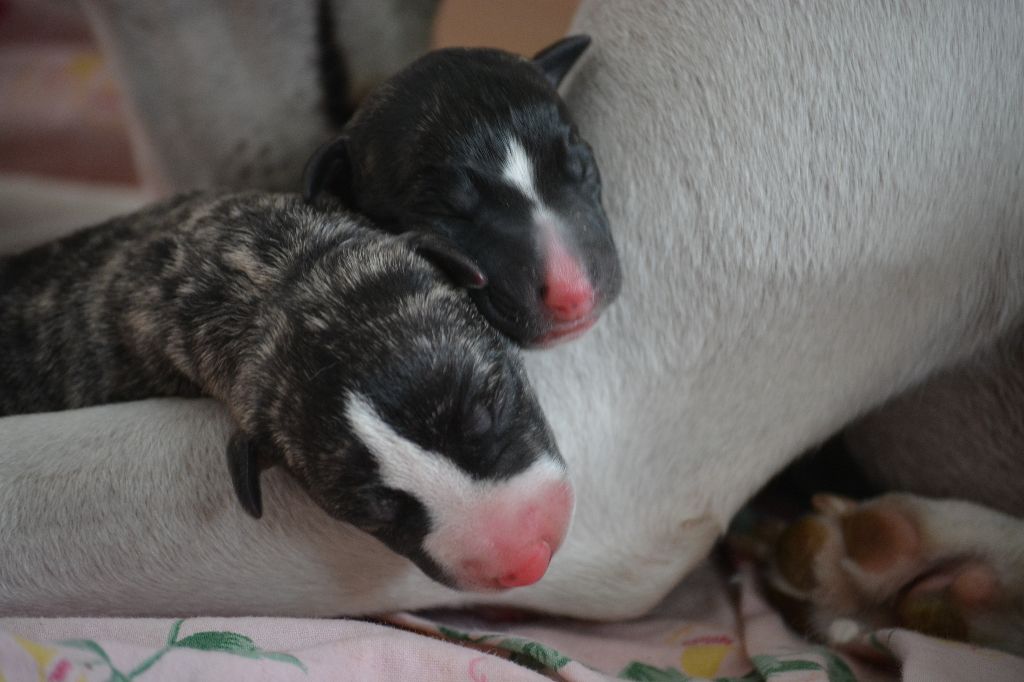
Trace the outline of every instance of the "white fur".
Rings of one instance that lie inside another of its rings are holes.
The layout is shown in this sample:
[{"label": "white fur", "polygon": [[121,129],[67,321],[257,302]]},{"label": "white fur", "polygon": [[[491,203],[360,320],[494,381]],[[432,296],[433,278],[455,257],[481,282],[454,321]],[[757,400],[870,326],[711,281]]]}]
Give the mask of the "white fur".
[{"label": "white fur", "polygon": [[530,201],[532,217],[536,228],[542,236],[541,242],[548,253],[556,249],[560,252],[564,251],[563,240],[559,235],[564,228],[564,224],[559,215],[543,201],[536,187],[536,178],[535,165],[519,139],[514,136],[509,136],[506,142],[506,156],[503,163],[502,176],[508,184],[518,190]]},{"label": "white fur", "polygon": [[[424,503],[432,513],[444,515],[469,511],[463,504],[486,500],[499,487],[507,487],[514,482],[516,488],[522,485],[524,494],[542,482],[565,480],[565,468],[548,455],[540,458],[535,465],[508,481],[485,483],[475,480],[448,458],[428,451],[396,433],[392,427],[380,418],[372,406],[360,395],[353,393],[349,399],[347,414],[354,432],[374,455],[380,469],[380,476],[386,486],[408,492]],[[457,502],[459,508],[455,509],[452,502]]]},{"label": "white fur", "polygon": [[[252,3],[244,7],[201,0],[173,2],[125,0],[84,0],[83,4],[100,43],[132,97],[126,102],[137,166],[149,185],[165,189],[220,186],[247,188],[294,189],[310,154],[331,135],[321,98],[316,33],[318,1],[308,0]],[[360,96],[426,49],[430,35],[429,17],[437,0],[332,0],[334,35],[344,58],[352,92]]]},{"label": "white fur", "polygon": [[519,190],[526,197],[535,203],[539,203],[540,199],[535,184],[535,178],[534,165],[524,148],[520,140],[513,136],[508,139],[506,145],[506,157],[503,163],[503,178],[513,187]]},{"label": "white fur", "polygon": [[380,468],[379,475],[386,486],[409,493],[424,503],[430,513],[443,508],[446,499],[458,499],[473,495],[473,482],[469,475],[448,459],[436,453],[430,452],[396,433],[392,427],[381,419],[373,407],[360,395],[354,393],[349,396],[347,415],[353,431],[373,454]]},{"label": "white fur", "polygon": [[[591,333],[574,343],[527,356],[529,369],[574,478],[577,507],[573,530],[542,582],[503,596],[505,602],[578,616],[609,618],[638,614],[652,605],[703,556],[738,505],[785,463],[859,413],[1003,332],[1024,298],[1024,208],[1021,189],[1024,158],[1024,17],[1014,3],[902,2],[897,12],[885,3],[780,3],[767,13],[760,3],[744,0],[585,2],[574,29],[592,34],[595,44],[568,94],[583,134],[595,147],[626,277],[621,298]],[[370,538],[322,517],[285,478],[272,477],[265,521],[251,521],[233,507],[221,451],[229,429],[222,411],[207,401],[154,401],[1,420],[0,610],[5,612],[242,613],[338,614],[464,602],[472,598],[436,586]]]}]

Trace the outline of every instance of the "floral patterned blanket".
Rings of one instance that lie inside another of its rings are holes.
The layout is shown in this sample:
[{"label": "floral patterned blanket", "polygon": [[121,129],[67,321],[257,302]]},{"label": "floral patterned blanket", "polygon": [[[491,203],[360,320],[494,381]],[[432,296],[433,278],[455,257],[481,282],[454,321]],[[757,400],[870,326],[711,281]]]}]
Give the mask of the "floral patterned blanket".
[{"label": "floral patterned blanket", "polygon": [[623,623],[605,624],[547,618],[501,623],[459,613],[395,614],[377,620],[248,618],[220,619],[0,619],[0,682],[111,682],[179,680],[464,680],[468,682],[551,680],[594,682],[616,679],[670,682],[713,680],[720,682],[842,682],[888,680],[915,682],[1021,682],[1024,678],[1024,658],[898,630],[878,631],[864,639],[855,658],[795,637],[761,597],[749,566],[726,578],[708,565],[687,579],[656,610],[643,619]]}]

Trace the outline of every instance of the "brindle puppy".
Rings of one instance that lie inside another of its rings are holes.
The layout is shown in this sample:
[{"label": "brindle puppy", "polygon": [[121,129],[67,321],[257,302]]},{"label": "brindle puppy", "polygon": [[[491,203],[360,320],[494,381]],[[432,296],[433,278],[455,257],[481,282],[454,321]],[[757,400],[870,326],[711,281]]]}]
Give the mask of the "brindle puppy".
[{"label": "brindle puppy", "polygon": [[416,252],[425,253],[461,285],[483,278],[473,263],[427,236],[397,237],[381,233],[353,214],[309,207],[298,196],[251,193],[222,196],[190,194],[0,261],[0,414],[64,409],[157,396],[212,395],[227,404],[239,427],[227,450],[238,499],[253,516],[261,515],[259,468],[283,464],[327,513],[374,535],[439,581],[462,589],[490,590],[538,581],[562,539],[571,514],[572,495],[558,450],[512,344],[487,323],[465,293]]}]

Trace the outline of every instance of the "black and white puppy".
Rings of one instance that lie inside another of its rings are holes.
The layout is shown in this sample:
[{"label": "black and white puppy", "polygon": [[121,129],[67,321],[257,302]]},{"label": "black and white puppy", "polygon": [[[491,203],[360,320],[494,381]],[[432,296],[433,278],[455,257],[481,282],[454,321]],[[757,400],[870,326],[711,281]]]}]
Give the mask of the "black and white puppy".
[{"label": "black and white puppy", "polygon": [[227,448],[231,474],[240,502],[255,517],[262,515],[259,470],[274,465],[286,466],[326,513],[369,532],[436,579],[456,588],[483,591],[526,585],[539,580],[564,537],[574,500],[552,433],[530,387],[515,346],[486,322],[461,286],[456,288],[422,253],[462,286],[480,277],[475,264],[424,235],[390,236],[350,213],[310,206],[297,195],[245,193],[230,195],[193,194],[99,225],[0,262],[0,415],[55,410],[156,396],[208,395],[224,401],[239,425]]},{"label": "black and white puppy", "polygon": [[470,294],[489,322],[520,344],[538,347],[576,336],[589,329],[620,290],[621,278],[618,256],[602,204],[600,175],[590,146],[581,138],[556,88],[590,42],[585,35],[565,38],[539,53],[532,61],[494,49],[444,49],[427,54],[371,92],[338,138],[321,148],[306,167],[305,193],[311,199],[324,190],[392,232],[424,232],[444,237],[479,264],[488,282]]}]

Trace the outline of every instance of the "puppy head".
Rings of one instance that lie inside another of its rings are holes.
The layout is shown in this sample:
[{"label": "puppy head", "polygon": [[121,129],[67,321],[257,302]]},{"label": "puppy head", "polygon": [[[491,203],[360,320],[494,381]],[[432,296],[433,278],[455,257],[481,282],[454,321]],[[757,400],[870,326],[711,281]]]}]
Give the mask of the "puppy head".
[{"label": "puppy head", "polygon": [[555,442],[517,361],[507,352],[423,334],[410,351],[382,366],[376,377],[349,396],[346,413],[354,436],[378,469],[371,497],[392,500],[392,509],[372,522],[382,524],[372,532],[392,548],[412,558],[429,576],[460,588],[481,591],[528,585],[541,578],[564,537],[572,510],[572,493]]},{"label": "puppy head", "polygon": [[337,316],[318,310],[319,327],[283,341],[286,352],[270,364],[264,376],[282,376],[281,386],[300,385],[302,390],[270,389],[265,399],[267,430],[249,429],[253,437],[233,439],[229,459],[239,497],[252,514],[260,515],[259,459],[284,464],[329,515],[357,526],[416,563],[430,577],[461,590],[488,591],[530,584],[540,579],[568,529],[574,498],[558,448],[512,344],[489,326],[464,292],[442,283],[439,274],[422,264],[412,282],[386,265],[387,277],[373,284],[373,291],[354,292],[353,299],[368,307],[361,312],[346,304]]},{"label": "puppy head", "polygon": [[494,326],[523,346],[546,345],[578,335],[590,327],[619,291],[621,279],[618,257],[601,200],[601,181],[592,150],[581,137],[555,88],[590,41],[584,37],[570,37],[551,46],[531,61],[494,49],[448,49],[428,54],[382,85],[368,98],[339,139],[322,148],[307,167],[307,196],[324,187],[390,230],[440,234],[479,264],[489,283],[472,294],[475,304]]}]

